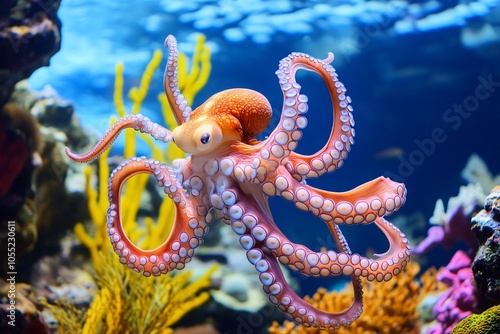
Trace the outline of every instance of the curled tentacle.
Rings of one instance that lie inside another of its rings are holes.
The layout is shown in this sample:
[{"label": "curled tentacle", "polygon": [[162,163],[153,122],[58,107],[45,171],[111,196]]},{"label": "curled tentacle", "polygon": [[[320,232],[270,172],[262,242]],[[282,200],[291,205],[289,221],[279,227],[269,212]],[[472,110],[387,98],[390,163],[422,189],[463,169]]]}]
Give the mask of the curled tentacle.
[{"label": "curled tentacle", "polygon": [[[282,286],[279,282],[287,282],[277,262],[274,252],[272,257],[265,253],[261,252],[263,258],[270,263],[268,271],[261,273],[259,277],[263,285],[263,289],[268,295],[270,302],[276,305],[289,318],[307,327],[317,327],[322,330],[336,330],[341,326],[348,326],[361,315],[363,307],[363,301],[362,297],[363,293],[361,280],[355,274],[350,275],[354,293],[354,300],[352,305],[348,308],[340,312],[334,314],[315,308],[300,297],[287,285]],[[347,255],[352,255],[351,251],[338,226],[334,225],[331,231],[334,238],[337,244],[338,249]],[[247,254],[248,258],[254,261],[258,258],[259,253],[255,253],[255,250],[250,250]],[[262,268],[262,265],[256,265],[257,269]]]},{"label": "curled tentacle", "polygon": [[[350,97],[346,95],[346,90],[342,82],[338,80],[337,74],[334,68],[328,64],[323,65],[330,62],[325,60],[321,66],[317,65],[312,69],[323,78],[329,92],[333,108],[333,123],[328,141],[323,148],[311,155],[302,155],[295,152],[291,153],[289,160],[286,166],[292,176],[298,180],[302,180],[306,178],[318,177],[326,172],[331,172],[341,167],[354,141],[355,132],[353,127],[354,122]],[[329,60],[333,60],[333,56]]]},{"label": "curled tentacle", "polygon": [[316,327],[323,330],[327,330],[331,331],[339,329],[340,326],[348,326],[361,315],[363,307],[362,294],[362,285],[359,278],[351,276],[351,280],[354,288],[354,300],[352,305],[348,308],[340,312],[332,313],[324,311],[312,306],[302,298],[288,285],[279,265],[274,256],[265,253],[258,249],[252,249],[247,252],[247,256],[260,273],[259,278],[263,285],[263,289],[268,295],[269,301],[280,309],[284,313],[286,317],[297,322],[305,327]]},{"label": "curled tentacle", "polygon": [[380,217],[398,210],[404,203],[406,199],[406,189],[403,184],[392,181],[388,178],[382,177],[372,180],[349,191],[343,192],[331,192],[315,188],[301,183],[294,179],[286,175],[288,174],[281,169],[277,171],[275,179],[267,181],[262,184],[262,191],[269,196],[274,196],[279,195],[287,200],[294,202],[296,207],[304,211],[309,211],[320,218],[325,221],[332,221],[337,224],[354,224],[369,223]]},{"label": "curled tentacle", "polygon": [[[354,142],[354,134],[351,101],[345,94],[345,87],[338,79],[335,69],[329,65],[333,58],[333,54],[329,53],[329,57],[322,61],[302,53],[293,53],[281,61],[277,73],[284,96],[284,103],[281,120],[278,126],[269,137],[264,148],[260,151],[262,158],[281,162],[284,158],[290,156],[286,165],[292,176],[298,180],[302,180],[307,177],[316,177],[328,171],[332,171],[341,166],[342,160],[346,158],[351,146]],[[302,155],[292,152],[297,145],[297,141],[303,136],[301,130],[308,124],[304,114],[308,111],[307,96],[300,94],[300,86],[295,79],[295,72],[299,69],[312,70],[321,76],[326,84],[332,101],[334,114],[334,121],[328,142],[321,150],[311,155]]]},{"label": "curled tentacle", "polygon": [[164,42],[165,48],[169,49],[169,54],[164,74],[164,87],[167,98],[168,101],[178,125],[182,124],[188,120],[192,110],[188,103],[188,102],[178,87],[178,57],[177,42],[174,36],[168,35]]},{"label": "curled tentacle", "polygon": [[[337,329],[340,325],[347,326],[360,316],[362,310],[362,288],[360,280],[352,273],[346,276],[351,276],[355,294],[354,302],[349,308],[341,312],[333,314],[315,308],[295,293],[288,284],[276,260],[282,261],[275,253],[276,245],[287,244],[288,240],[279,230],[272,220],[269,208],[256,209],[260,206],[248,197],[239,196],[230,190],[225,190],[219,195],[213,195],[213,203],[230,216],[230,225],[237,234],[241,235],[240,240],[241,245],[248,250],[247,255],[248,260],[252,263],[260,274],[259,277],[263,286],[263,290],[268,294],[270,302],[277,306],[288,317],[308,327],[317,327],[332,330]],[[334,236],[340,249],[345,252],[340,254],[350,255],[350,250],[345,240],[338,229]],[[312,272],[308,273],[303,271],[306,275],[315,276]],[[327,276],[337,276],[329,272]]]},{"label": "curled tentacle", "polygon": [[[376,280],[380,282],[389,280],[400,273],[407,264],[410,258],[410,249],[408,240],[402,232],[395,226],[382,218],[378,218],[374,221],[386,236],[390,244],[389,250],[375,259],[368,258],[355,253],[336,252],[332,250],[321,252],[315,252],[303,245],[289,241],[278,229],[270,229],[266,230],[267,237],[266,244],[267,248],[271,249],[273,255],[277,257],[280,263],[294,270],[298,270],[305,275],[317,277],[344,276],[366,277],[370,281]],[[342,235],[340,235],[341,242],[346,242]],[[327,222],[331,227],[335,225],[331,222]]]},{"label": "curled tentacle", "polygon": [[[202,238],[208,230],[207,222],[203,216],[207,212],[194,212],[194,208],[188,204],[185,192],[172,169],[154,160],[142,157],[129,159],[116,168],[110,176],[109,191],[109,198],[110,206],[108,210],[107,219],[108,234],[113,247],[120,258],[120,262],[137,272],[142,272],[146,276],[163,274],[175,269],[183,269],[186,263],[190,261],[196,248],[202,243]],[[176,210],[174,226],[169,236],[163,244],[152,250],[144,250],[136,246],[126,235],[123,228],[120,215],[120,205],[119,198],[122,186],[129,178],[138,173],[145,173],[153,175],[159,185],[163,187],[165,192],[174,202]]]},{"label": "curled tentacle", "polygon": [[139,114],[134,115],[128,115],[116,121],[97,144],[89,152],[82,154],[78,154],[72,153],[68,147],[65,148],[66,154],[73,160],[77,162],[88,162],[95,159],[113,143],[123,129],[132,128],[137,131],[151,135],[156,140],[160,140],[164,142],[170,142],[172,138],[171,131],[156,123],[152,122],[149,118]]},{"label": "curled tentacle", "polygon": [[[240,242],[245,249],[260,247],[267,247],[281,263],[304,274],[317,277],[340,276],[362,276],[372,280],[382,281],[387,280],[400,273],[409,260],[410,252],[409,242],[405,235],[395,226],[382,218],[377,217],[374,222],[380,228],[387,238],[390,244],[389,250],[376,259],[372,259],[355,254],[351,255],[346,252],[340,253],[332,251],[320,252],[315,252],[303,245],[291,242],[274,223],[268,207],[259,206],[259,210],[253,209],[250,198],[238,196],[235,192],[227,190],[220,195],[212,195],[212,205],[226,213],[230,217],[233,230],[240,235]],[[347,244],[332,218],[331,220],[325,220],[337,241],[339,249],[344,249]],[[267,214],[265,218],[259,216],[259,211]],[[223,197],[227,197],[231,200],[226,202]]]},{"label": "curled tentacle", "polygon": [[306,95],[300,93],[301,86],[295,81],[295,73],[297,69],[302,68],[310,69],[311,64],[306,61],[302,63],[291,61],[299,54],[292,54],[280,61],[279,68],[276,73],[284,96],[282,114],[278,125],[264,142],[260,152],[260,159],[266,160],[266,163],[270,168],[275,167],[283,162],[297,146],[297,142],[301,139],[302,135],[301,129],[305,128],[307,124],[307,119],[304,115],[308,109],[308,99]]},{"label": "curled tentacle", "polygon": [[[290,201],[294,201],[297,207],[302,210],[311,212],[325,221],[332,231],[336,224],[357,224],[373,222],[382,230],[390,244],[389,250],[375,259],[366,258],[356,254],[337,253],[333,251],[321,252],[314,252],[305,246],[290,242],[280,230],[274,227],[266,231],[267,238],[266,245],[279,260],[283,264],[295,270],[300,270],[303,274],[323,277],[345,275],[365,276],[370,280],[387,280],[401,272],[409,260],[410,250],[408,240],[399,229],[380,216],[398,209],[405,201],[406,191],[403,185],[382,177],[369,182],[348,192],[340,193],[329,192],[303,185],[296,180],[278,173],[274,183],[266,182],[262,184],[262,191],[270,196],[279,195]],[[340,240],[346,242],[338,229],[335,234],[340,234]]]}]

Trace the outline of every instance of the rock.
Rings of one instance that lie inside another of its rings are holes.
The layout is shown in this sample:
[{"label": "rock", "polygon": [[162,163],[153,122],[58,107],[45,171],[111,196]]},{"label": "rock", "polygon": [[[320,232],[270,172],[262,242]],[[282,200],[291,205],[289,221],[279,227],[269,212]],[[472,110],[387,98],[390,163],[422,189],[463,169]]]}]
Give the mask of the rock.
[{"label": "rock", "polygon": [[16,83],[28,77],[38,68],[49,65],[49,60],[60,48],[60,37],[61,23],[57,16],[60,0],[47,1],[27,0],[16,1],[12,0],[2,1],[2,6],[0,10],[0,51],[0,108],[8,101]]},{"label": "rock", "polygon": [[500,205],[500,186],[496,186],[486,199],[484,209],[472,219],[472,231],[475,233],[479,243],[479,248],[472,264],[472,269],[477,290],[478,310],[485,310],[494,305],[500,304]]},{"label": "rock", "polygon": [[[0,332],[7,334],[23,333],[50,334],[48,326],[39,310],[40,306],[36,299],[36,295],[31,286],[27,284],[16,282],[14,287],[6,282],[0,282]],[[10,303],[12,295],[15,295],[15,304]]]}]

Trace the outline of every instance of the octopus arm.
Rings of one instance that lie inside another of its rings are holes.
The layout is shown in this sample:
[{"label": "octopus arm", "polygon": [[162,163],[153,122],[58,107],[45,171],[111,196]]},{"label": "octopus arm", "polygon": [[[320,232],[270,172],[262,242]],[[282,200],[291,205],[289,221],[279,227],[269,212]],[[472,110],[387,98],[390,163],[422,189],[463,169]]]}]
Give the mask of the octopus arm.
[{"label": "octopus arm", "polygon": [[[266,141],[260,152],[261,157],[266,160],[276,161],[281,164],[288,157],[286,165],[293,177],[301,180],[307,177],[316,177],[328,171],[332,171],[341,166],[342,160],[346,158],[351,146],[354,142],[354,123],[350,98],[345,95],[346,90],[344,86],[338,79],[335,69],[329,64],[333,59],[333,54],[329,53],[328,59],[320,60],[303,53],[293,53],[282,60],[276,73],[284,95],[282,114],[279,124]],[[308,110],[308,97],[300,93],[301,86],[296,82],[295,74],[298,69],[310,70],[320,75],[327,86],[333,106],[333,123],[328,141],[322,149],[311,155],[301,155],[293,152],[302,136],[301,129],[305,128],[307,124],[306,114]]]},{"label": "octopus arm", "polygon": [[263,284],[263,290],[267,294],[271,303],[275,305],[284,313],[286,317],[297,322],[305,327],[315,327],[321,330],[325,330],[332,331],[337,330],[342,326],[348,326],[361,315],[363,309],[362,288],[361,280],[357,277],[351,276],[351,280],[354,288],[354,300],[352,305],[348,308],[342,311],[334,313],[324,311],[313,306],[301,297],[287,284],[282,284],[286,280],[277,261],[273,256],[263,253],[262,258],[270,263],[270,269],[265,273],[260,273],[260,279]]},{"label": "octopus arm", "polygon": [[[204,217],[207,212],[194,212],[205,209],[201,207],[196,209],[188,204],[188,200],[174,170],[162,164],[155,160],[143,158],[133,158],[124,162],[114,170],[110,178],[109,189],[109,197],[110,205],[107,215],[108,234],[114,250],[118,255],[121,263],[137,272],[141,272],[146,276],[164,274],[174,269],[183,269],[186,263],[190,261],[196,248],[202,243],[202,238],[209,229]],[[175,221],[172,231],[164,243],[152,250],[144,250],[135,245],[126,235],[121,220],[119,195],[124,184],[131,176],[140,173],[151,174],[169,197],[175,202]]]},{"label": "octopus arm", "polygon": [[333,251],[321,252],[314,252],[302,245],[290,242],[282,232],[272,224],[269,231],[271,240],[267,246],[271,249],[280,262],[295,270],[300,270],[303,274],[327,277],[328,276],[349,275],[363,276],[371,280],[387,280],[400,272],[409,260],[410,250],[408,239],[397,227],[382,218],[383,215],[397,209],[404,203],[406,191],[403,185],[392,181],[388,178],[380,177],[350,191],[342,193],[335,193],[313,188],[303,184],[292,178],[286,178],[283,170],[279,170],[278,175],[273,184],[266,182],[262,184],[263,191],[269,195],[279,195],[288,200],[293,201],[298,208],[305,211],[310,211],[324,221],[330,229],[336,240],[340,240],[338,249],[344,249],[348,245],[336,225],[343,224],[357,224],[373,222],[380,228],[387,238],[390,245],[389,250],[375,259],[370,259],[357,254],[337,253]]},{"label": "octopus arm", "polygon": [[[274,223],[271,215],[257,210],[259,205],[249,198],[245,198],[245,208],[236,209],[229,207],[229,211],[242,213],[239,219],[231,221],[231,225],[236,232],[241,235],[240,242],[244,248],[248,249],[247,257],[259,273],[259,278],[271,303],[275,305],[289,318],[307,327],[316,327],[327,330],[337,330],[341,325],[347,326],[360,316],[363,306],[361,281],[353,272],[349,274],[354,288],[354,301],[350,307],[340,312],[333,313],[315,308],[302,298],[290,287],[285,278],[278,262],[282,263],[295,270],[305,269],[301,272],[308,276],[335,276],[329,270],[315,271],[315,267],[306,262],[317,255],[304,246],[290,242],[280,231]],[[352,255],[347,242],[336,225],[331,232],[337,243],[338,248],[347,256]],[[292,255],[296,251],[297,255],[293,264],[288,261],[282,253]],[[324,261],[326,254],[320,258]],[[305,257],[305,253],[311,256]]]},{"label": "octopus arm", "polygon": [[303,211],[309,211],[325,221],[332,221],[337,224],[359,224],[373,222],[376,218],[389,214],[399,209],[404,203],[406,199],[406,189],[404,185],[393,181],[385,177],[379,177],[346,192],[332,192],[315,188],[300,182],[288,175],[287,171],[281,167],[276,172],[276,177],[272,180],[268,180],[262,183],[262,191],[269,196],[274,196],[278,195],[294,203],[296,207]]},{"label": "octopus arm", "polygon": [[190,115],[192,111],[191,107],[187,104],[189,103],[178,87],[179,86],[178,77],[178,61],[179,53],[177,47],[177,42],[174,36],[168,35],[164,42],[165,48],[169,49],[169,54],[164,74],[164,87],[167,99],[171,108],[177,123],[179,125],[189,120]]},{"label": "octopus arm", "polygon": [[137,131],[151,135],[154,139],[163,141],[164,142],[169,142],[172,138],[171,132],[167,129],[158,124],[153,122],[148,118],[140,114],[133,115],[128,115],[116,121],[99,142],[87,153],[79,154],[72,153],[68,147],[65,148],[66,153],[72,160],[84,163],[96,159],[104,151],[111,146],[114,141],[122,131],[127,128],[132,128]]},{"label": "octopus arm", "polygon": [[342,251],[347,248],[347,243],[336,224],[332,222],[326,222],[334,237],[337,241],[338,247],[341,251],[337,252],[332,250],[316,252],[301,244],[291,242],[277,229],[269,229],[266,244],[278,261],[284,265],[305,275],[317,277],[344,276],[366,277],[370,281],[376,280],[380,282],[389,280],[400,273],[410,260],[410,249],[408,240],[404,234],[395,226],[379,216],[374,222],[387,237],[390,244],[389,250],[383,254],[377,255],[376,259],[367,258],[356,253]]}]

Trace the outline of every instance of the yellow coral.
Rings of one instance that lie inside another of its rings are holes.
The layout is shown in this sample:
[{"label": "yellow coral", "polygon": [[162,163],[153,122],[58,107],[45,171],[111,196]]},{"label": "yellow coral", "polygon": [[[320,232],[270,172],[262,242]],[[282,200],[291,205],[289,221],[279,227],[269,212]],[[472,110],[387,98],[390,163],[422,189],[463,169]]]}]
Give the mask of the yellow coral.
[{"label": "yellow coral", "polygon": [[[404,275],[397,276],[388,282],[380,283],[363,282],[365,303],[362,315],[348,327],[341,327],[337,333],[342,334],[399,334],[403,333],[408,334],[419,333],[417,306],[428,293],[445,289],[442,285],[435,280],[436,269],[432,268],[426,271],[421,277],[419,283],[416,279],[421,267],[415,262],[410,262]],[[353,298],[352,287],[339,292],[329,292],[321,287],[312,298],[304,298],[314,306],[324,311],[335,313],[347,308],[351,305]],[[276,321],[269,329],[269,334],[306,334],[329,333],[315,328],[306,328],[286,320],[281,328]]]},{"label": "yellow coral", "polygon": [[191,271],[178,272],[172,275],[145,278],[117,262],[112,251],[108,250],[101,255],[101,260],[106,269],[98,275],[98,291],[90,307],[85,314],[66,301],[59,302],[55,305],[49,305],[45,300],[44,305],[49,308],[59,324],[59,332],[72,334],[121,333],[139,334],[172,333],[171,327],[187,313],[193,309],[198,307],[207,301],[210,295],[205,291],[210,285],[210,277],[218,267],[214,266],[201,277],[190,283]]},{"label": "yellow coral", "polygon": [[61,300],[57,300],[54,304],[49,304],[47,300],[43,296],[40,301],[43,306],[50,310],[53,317],[57,320],[58,324],[58,333],[64,334],[67,333],[79,333],[83,327],[85,317],[83,311],[76,308],[73,302],[69,301],[65,298]]},{"label": "yellow coral", "polygon": [[117,262],[110,250],[107,254],[103,254],[102,260],[109,270],[105,270],[99,278],[99,293],[87,312],[87,320],[82,330],[82,334],[93,333],[167,333],[169,328],[179,320],[184,314],[206,302],[209,297],[207,292],[199,292],[210,286],[210,277],[216,268],[215,266],[196,281],[189,283],[191,271],[178,272],[174,275],[163,275],[158,277],[144,278]]}]

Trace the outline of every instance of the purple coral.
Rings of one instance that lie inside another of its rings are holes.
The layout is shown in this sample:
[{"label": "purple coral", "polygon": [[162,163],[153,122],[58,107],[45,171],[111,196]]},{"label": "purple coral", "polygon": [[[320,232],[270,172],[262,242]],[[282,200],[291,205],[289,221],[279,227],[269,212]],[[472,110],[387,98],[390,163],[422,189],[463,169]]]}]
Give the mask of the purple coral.
[{"label": "purple coral", "polygon": [[413,254],[421,255],[426,253],[439,244],[445,248],[451,248],[457,241],[461,240],[465,242],[469,248],[471,254],[475,253],[478,247],[478,243],[474,235],[471,231],[471,227],[470,216],[466,214],[462,206],[458,206],[451,211],[444,225],[436,225],[429,228],[427,237],[412,250]]},{"label": "purple coral", "polygon": [[473,275],[470,266],[472,260],[464,251],[457,251],[448,265],[438,273],[437,280],[445,284],[450,288],[439,299],[433,309],[434,314],[438,322],[428,330],[427,334],[449,334],[458,322],[471,314],[475,306],[476,302],[474,295]]}]

